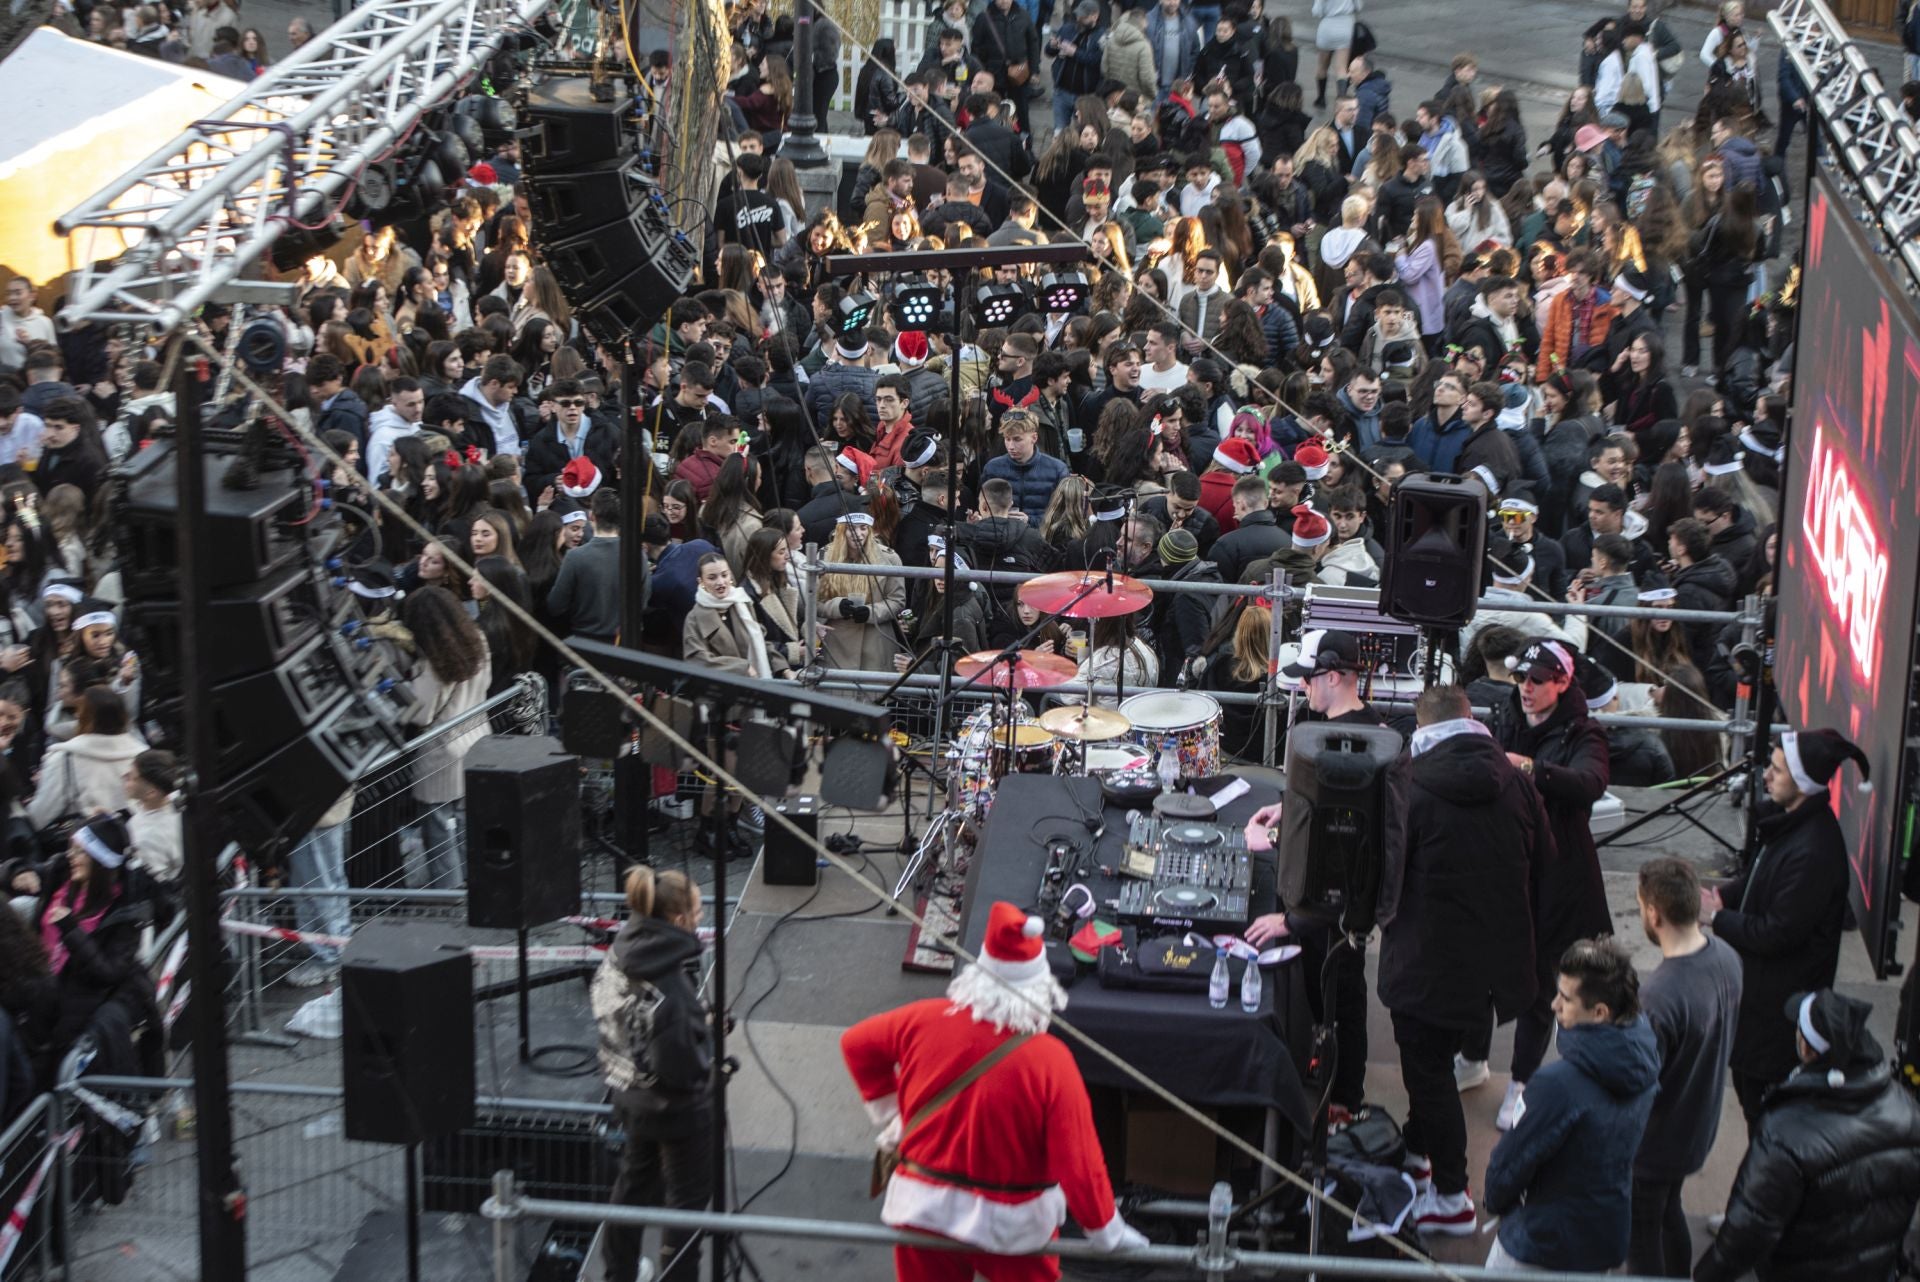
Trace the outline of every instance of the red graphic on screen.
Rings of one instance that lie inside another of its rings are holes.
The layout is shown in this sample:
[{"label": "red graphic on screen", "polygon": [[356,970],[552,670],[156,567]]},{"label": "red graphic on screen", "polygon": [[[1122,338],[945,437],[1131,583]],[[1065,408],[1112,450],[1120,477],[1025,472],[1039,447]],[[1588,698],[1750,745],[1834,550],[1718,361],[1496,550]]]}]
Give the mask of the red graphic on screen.
[{"label": "red graphic on screen", "polygon": [[1802,516],[1804,537],[1812,557],[1809,570],[1817,575],[1824,589],[1824,605],[1840,627],[1855,672],[1862,682],[1872,682],[1878,673],[1882,610],[1889,571],[1889,558],[1863,495],[1844,455],[1835,449],[1825,425],[1816,421]]}]

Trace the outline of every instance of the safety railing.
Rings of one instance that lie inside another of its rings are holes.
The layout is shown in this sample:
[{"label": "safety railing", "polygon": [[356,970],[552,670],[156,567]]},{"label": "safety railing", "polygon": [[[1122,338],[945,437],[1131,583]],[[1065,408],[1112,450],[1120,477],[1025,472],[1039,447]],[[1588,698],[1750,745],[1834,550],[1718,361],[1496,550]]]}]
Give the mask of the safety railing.
[{"label": "safety railing", "polygon": [[[0,1134],[0,1280],[51,1276],[56,1239],[55,1226],[58,1203],[52,1096],[34,1096]],[[6,1101],[11,1107],[20,1101]]]}]

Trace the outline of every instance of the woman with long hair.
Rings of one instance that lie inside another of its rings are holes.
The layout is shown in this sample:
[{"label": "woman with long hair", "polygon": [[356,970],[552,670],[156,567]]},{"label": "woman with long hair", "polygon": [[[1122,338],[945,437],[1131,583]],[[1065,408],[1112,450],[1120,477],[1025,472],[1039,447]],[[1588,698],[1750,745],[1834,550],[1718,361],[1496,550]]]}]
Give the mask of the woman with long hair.
[{"label": "woman with long hair", "polygon": [[1069,127],[1056,130],[1035,164],[1032,179],[1036,200],[1058,225],[1067,224],[1071,197],[1086,167],[1091,151],[1084,143],[1084,130]]},{"label": "woman with long hair", "polygon": [[797,669],[805,665],[804,620],[798,588],[789,572],[793,550],[786,530],[763,525],[747,538],[739,584],[749,600],[770,651],[777,652],[789,668]]},{"label": "woman with long hair", "polygon": [[1530,160],[1526,135],[1519,106],[1510,90],[1489,91],[1483,105],[1483,120],[1469,148],[1474,168],[1485,175],[1491,195],[1496,199],[1503,198],[1517,180],[1525,176]]},{"label": "woman with long hair", "polygon": [[1337,227],[1341,225],[1342,202],[1346,199],[1349,189],[1348,177],[1340,165],[1340,137],[1330,125],[1323,125],[1313,131],[1294,155],[1296,176],[1312,195],[1314,220],[1324,226]]},{"label": "woman with long hair", "polygon": [[1212,243],[1226,255],[1231,274],[1236,278],[1243,269],[1254,261],[1256,245],[1249,223],[1246,202],[1237,192],[1225,192],[1217,196],[1211,208],[1219,217],[1219,235]]},{"label": "woman with long hair", "polygon": [[[1652,695],[1654,713],[1663,717],[1718,720],[1721,714],[1709,698],[1705,678],[1696,666],[1682,658],[1667,670],[1664,682],[1655,685]],[[1675,778],[1682,780],[1699,778],[1715,773],[1724,765],[1728,743],[1722,733],[1709,730],[1667,730],[1659,732],[1675,767]],[[1676,628],[1671,635],[1680,635]]]},{"label": "woman with long hair", "polygon": [[1577,133],[1582,126],[1598,123],[1598,112],[1593,102],[1591,85],[1582,84],[1571,91],[1557,119],[1548,144],[1555,173],[1564,172],[1569,157],[1578,153],[1574,150]]},{"label": "woman with long hair", "polygon": [[748,540],[763,526],[759,503],[755,496],[755,466],[747,455],[735,453],[728,456],[715,476],[706,502],[699,511],[698,523],[703,535],[718,545],[727,556],[730,566],[739,566],[743,574]]},{"label": "woman with long hair", "polygon": [[699,507],[699,502],[691,483],[681,478],[676,478],[665,485],[659,501],[659,511],[668,520],[674,540],[685,542],[698,536],[696,520]]},{"label": "woman with long hair", "polygon": [[551,622],[543,612],[546,597],[557,577],[566,544],[566,528],[559,514],[551,509],[546,509],[533,515],[517,546],[519,563],[527,578],[528,589],[536,616],[551,626]]},{"label": "woman with long hair", "polygon": [[[1658,686],[1664,684],[1670,674],[1682,664],[1692,666],[1691,653],[1684,630],[1668,618],[1637,618],[1631,620],[1629,630],[1630,643],[1635,662],[1634,681]],[[1664,603],[1670,606],[1672,598],[1666,598]]]},{"label": "woman with long hair", "polygon": [[38,785],[26,815],[35,828],[44,830],[65,816],[126,809],[128,802],[124,777],[131,762],[149,746],[132,728],[126,701],[108,686],[100,685],[72,691],[76,731],[71,739],[50,745],[40,764]]},{"label": "woman with long hair", "polygon": [[563,327],[542,316],[531,316],[519,326],[510,354],[522,371],[522,390],[535,397],[551,378],[551,363],[553,355],[564,339]]},{"label": "woman with long hair", "polygon": [[871,453],[875,442],[875,432],[862,398],[858,393],[846,392],[834,400],[830,420],[829,445],[854,448]]},{"label": "woman with long hair", "polygon": [[[1248,604],[1226,617],[1209,640],[1210,648],[1202,683],[1210,691],[1259,694],[1268,676],[1268,653],[1272,624],[1271,610],[1265,606]],[[1265,726],[1255,704],[1222,703],[1221,746],[1226,758],[1259,759],[1259,737]]]},{"label": "woman with long hair", "polygon": [[452,341],[436,341],[428,345],[423,359],[420,380],[424,394],[429,398],[442,393],[457,393],[466,380],[465,361],[458,344]]},{"label": "woman with long hair", "polygon": [[1214,347],[1236,365],[1249,367],[1256,372],[1268,364],[1268,350],[1265,332],[1255,309],[1243,299],[1236,298],[1229,301],[1224,309],[1222,326],[1214,340]]},{"label": "woman with long hair", "polygon": [[1445,295],[1448,279],[1458,272],[1462,257],[1459,242],[1448,225],[1444,208],[1436,196],[1423,196],[1416,202],[1410,231],[1403,250],[1395,260],[1402,287],[1419,312],[1421,333],[1431,355],[1446,328]]},{"label": "woman with long hair", "polygon": [[20,510],[9,512],[0,523],[0,547],[4,547],[5,563],[0,569],[0,579],[14,600],[32,604],[38,599],[47,580],[48,553],[43,526],[37,522],[31,524],[22,513],[39,495],[30,490]]},{"label": "woman with long hair", "polygon": [[[1158,660],[1151,645],[1139,635],[1134,613],[1093,619],[1091,623],[1087,650],[1079,665],[1075,680],[1083,684],[1123,685],[1127,690],[1137,690],[1156,684],[1159,674]],[[1094,700],[1100,707],[1118,707],[1118,699],[1111,695],[1099,695]]]},{"label": "woman with long hair", "polygon": [[[906,649],[894,654],[894,666],[903,673],[919,658],[925,658],[920,671],[939,672],[944,665],[951,671],[960,656],[987,648],[988,616],[984,592],[976,585],[956,578],[954,595],[947,595],[945,574],[923,581],[923,590],[919,595],[919,613],[910,626]],[[949,556],[959,556],[938,536],[931,543],[929,563],[934,570],[944,570]],[[940,648],[949,629],[959,648],[957,652],[946,652],[946,663],[942,665],[934,652]],[[956,568],[967,568],[963,557]]]},{"label": "woman with long hair", "polygon": [[489,732],[485,719],[465,716],[485,701],[493,670],[487,639],[460,601],[443,587],[427,586],[407,595],[402,614],[421,660],[412,677],[413,702],[402,710],[401,721],[425,731],[462,722],[460,729],[434,737],[415,760],[413,796],[425,814],[402,835],[403,876],[409,889],[456,888],[463,885],[464,815],[464,760],[471,747]]},{"label": "woman with long hair", "polygon": [[1091,487],[1085,478],[1070,474],[1057,483],[1039,524],[1038,531],[1043,541],[1055,548],[1063,548],[1086,537],[1089,529]]},{"label": "woman with long hair", "polygon": [[1716,375],[1725,369],[1729,357],[1743,334],[1744,305],[1756,264],[1764,257],[1765,240],[1758,228],[1755,193],[1751,185],[1743,182],[1729,191],[1722,211],[1708,222],[1690,243],[1691,259],[1703,282],[1708,297],[1709,315],[1715,326],[1713,341],[1713,368]]},{"label": "woman with long hair", "polygon": [[757,618],[749,594],[736,585],[725,556],[710,551],[701,555],[696,565],[697,585],[694,602],[684,621],[682,642],[684,661],[719,671],[765,680],[787,675],[789,668],[785,649],[771,645]]},{"label": "woman with long hair", "polygon": [[1676,418],[1678,413],[1677,401],[1665,367],[1664,344],[1656,331],[1638,334],[1616,361],[1613,374],[1627,388],[1609,411],[1610,418],[1637,436],[1662,420]]},{"label": "woman with long hair", "polygon": [[532,517],[526,503],[525,490],[520,484],[512,480],[503,478],[489,481],[489,505],[507,519],[512,528],[516,545],[524,537]]},{"label": "woman with long hair", "polygon": [[[893,672],[893,656],[899,649],[896,621],[906,602],[905,580],[901,577],[842,574],[821,575],[818,585],[820,616],[828,628],[824,644],[829,667]],[[839,518],[823,559],[830,563],[897,567],[902,563],[899,555],[872,536],[872,516],[856,511]]]},{"label": "woman with long hair", "polygon": [[506,556],[490,555],[475,561],[475,573],[468,586],[475,609],[475,618],[486,641],[490,658],[487,698],[502,692],[520,672],[530,670],[537,650],[537,639],[530,625],[500,603],[505,599],[531,613],[531,594],[525,572]]},{"label": "woman with long hair", "polygon": [[1667,533],[1672,524],[1692,516],[1692,489],[1686,464],[1678,462],[1660,462],[1653,470],[1645,507],[1641,510],[1647,521],[1646,539],[1649,546],[1664,549],[1667,545]]},{"label": "woman with long hair", "polygon": [[466,557],[469,563],[476,565],[484,557],[501,556],[518,568],[517,547],[518,536],[508,518],[502,512],[489,508],[476,513],[470,526]]},{"label": "woman with long hair", "polygon": [[882,181],[882,171],[887,163],[900,155],[903,143],[901,135],[890,127],[880,127],[872,133],[863,159],[857,170],[849,207],[857,211],[864,208],[867,195]]},{"label": "woman with long hair", "polygon": [[1476,170],[1468,170],[1460,176],[1456,199],[1446,209],[1447,225],[1460,245],[1477,247],[1490,242],[1498,246],[1512,246],[1514,242],[1513,230],[1505,210],[1491,191],[1491,186],[1485,175]]},{"label": "woman with long hair", "polygon": [[1691,190],[1682,205],[1683,219],[1689,240],[1682,263],[1686,296],[1686,310],[1682,331],[1682,373],[1697,369],[1700,359],[1700,322],[1708,288],[1707,249],[1717,239],[1730,205],[1725,160],[1716,152],[1700,158],[1695,168]]}]

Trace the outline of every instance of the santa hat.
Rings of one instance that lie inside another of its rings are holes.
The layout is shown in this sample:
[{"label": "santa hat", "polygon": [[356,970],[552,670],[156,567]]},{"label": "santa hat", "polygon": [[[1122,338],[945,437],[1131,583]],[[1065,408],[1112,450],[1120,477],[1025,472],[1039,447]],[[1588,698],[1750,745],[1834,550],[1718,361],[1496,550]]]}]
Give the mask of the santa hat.
[{"label": "santa hat", "polygon": [[1323,478],[1329,469],[1329,455],[1325,447],[1317,441],[1310,440],[1300,445],[1294,452],[1293,461],[1303,468],[1309,481]]},{"label": "santa hat", "polygon": [[488,162],[482,161],[473,165],[467,172],[467,177],[469,181],[477,185],[491,186],[499,183],[499,177],[496,169]]},{"label": "santa hat", "polygon": [[846,447],[838,454],[835,461],[838,465],[855,474],[862,486],[867,483],[875,467],[875,460],[869,453],[853,447]]},{"label": "santa hat", "polygon": [[602,477],[598,468],[588,456],[582,455],[571,460],[561,472],[559,479],[561,491],[571,498],[582,499],[592,495],[600,485]]},{"label": "santa hat", "polygon": [[1224,470],[1238,474],[1250,473],[1259,463],[1258,452],[1253,443],[1238,437],[1234,437],[1220,443],[1215,449],[1212,458]]},{"label": "santa hat", "polygon": [[843,334],[837,337],[835,345],[838,353],[844,360],[858,360],[864,358],[868,351],[868,343],[859,331],[849,334]]},{"label": "santa hat", "polygon": [[1575,677],[1590,712],[1598,712],[1612,702],[1619,693],[1618,682],[1615,676],[1604,667],[1590,660],[1583,654],[1575,652]]},{"label": "santa hat", "polygon": [[1790,774],[1802,793],[1812,794],[1826,791],[1843,762],[1850,758],[1858,764],[1862,779],[1857,786],[1860,791],[1870,791],[1869,761],[1862,749],[1836,731],[1821,729],[1786,733],[1781,738],[1781,746]]},{"label": "santa hat", "polygon": [[1811,1051],[1828,1066],[1827,1085],[1837,1088],[1845,1083],[1848,1070],[1869,1072],[1885,1061],[1885,1053],[1866,1025],[1873,1009],[1868,1003],[1838,994],[1828,989],[1793,994],[1786,1003],[1785,1013]]},{"label": "santa hat", "polygon": [[977,965],[993,976],[1010,984],[1021,985],[1050,974],[1043,943],[1044,925],[1040,918],[1028,915],[1024,910],[1009,902],[997,901],[992,905]]},{"label": "santa hat", "polygon": [[897,337],[893,347],[893,355],[896,363],[904,366],[917,368],[925,364],[928,358],[929,348],[927,336],[923,331],[903,331]]},{"label": "santa hat", "polygon": [[1493,560],[1490,578],[1494,583],[1511,588],[1523,587],[1530,581],[1534,569],[1531,551],[1526,544],[1511,544],[1503,558]]},{"label": "santa hat", "polygon": [[1302,504],[1293,507],[1292,543],[1295,548],[1311,548],[1327,543],[1331,536],[1331,524],[1310,506]]},{"label": "santa hat", "polygon": [[348,577],[347,588],[354,595],[371,600],[387,600],[401,595],[395,583],[395,576],[392,566],[384,560],[377,558],[351,570]]}]

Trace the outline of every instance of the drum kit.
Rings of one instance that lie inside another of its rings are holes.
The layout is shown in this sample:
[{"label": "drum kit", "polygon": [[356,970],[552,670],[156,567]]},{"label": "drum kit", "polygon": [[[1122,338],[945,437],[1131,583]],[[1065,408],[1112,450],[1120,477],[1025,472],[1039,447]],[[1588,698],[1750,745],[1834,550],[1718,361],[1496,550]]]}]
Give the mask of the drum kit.
[{"label": "drum kit", "polygon": [[[1199,692],[1150,691],[1122,699],[1118,712],[1093,705],[1090,691],[1083,703],[1053,707],[1035,716],[1015,692],[1061,686],[1078,676],[1078,665],[1071,658],[1038,650],[1011,648],[1005,651],[984,651],[961,658],[955,670],[964,681],[1008,691],[1006,704],[995,703],[970,716],[948,750],[950,806],[977,821],[985,816],[999,782],[1009,774],[1047,774],[1098,778],[1104,784],[1157,787],[1156,766],[1163,754],[1171,753],[1183,778],[1216,775],[1220,765],[1221,707],[1217,701]],[[1144,609],[1154,597],[1147,583],[1125,575],[1072,571],[1039,576],[1019,586],[1018,599],[1051,618],[1086,619],[1113,617]]]}]

